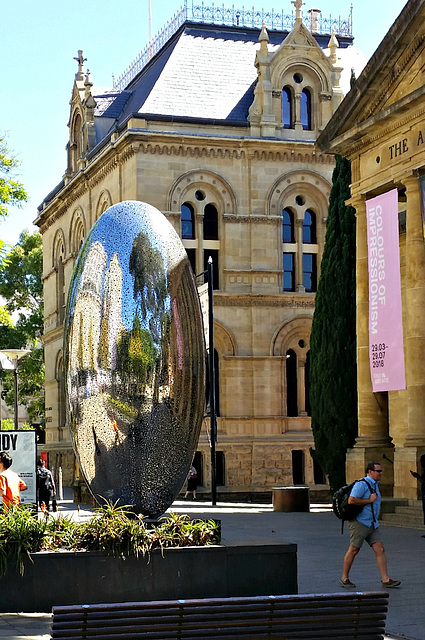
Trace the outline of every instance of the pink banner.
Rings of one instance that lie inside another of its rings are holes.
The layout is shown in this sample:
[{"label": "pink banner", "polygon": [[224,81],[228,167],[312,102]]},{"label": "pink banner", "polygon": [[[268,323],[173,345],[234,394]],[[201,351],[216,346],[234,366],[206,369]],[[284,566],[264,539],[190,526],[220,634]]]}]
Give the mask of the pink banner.
[{"label": "pink banner", "polygon": [[368,253],[369,277],[369,358],[373,392],[398,390],[405,389],[405,381],[401,293],[398,218],[398,196],[397,189],[393,190],[366,202]]}]

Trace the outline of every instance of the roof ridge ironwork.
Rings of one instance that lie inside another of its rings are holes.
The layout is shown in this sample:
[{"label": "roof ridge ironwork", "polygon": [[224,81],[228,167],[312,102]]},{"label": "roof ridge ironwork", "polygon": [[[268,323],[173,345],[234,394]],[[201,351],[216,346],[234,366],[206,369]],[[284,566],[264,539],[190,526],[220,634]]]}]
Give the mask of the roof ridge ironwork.
[{"label": "roof ridge ironwork", "polygon": [[[202,4],[196,4],[192,1],[190,7],[187,0],[185,0],[183,5],[166,24],[164,28],[152,39],[114,83],[114,89],[121,90],[125,89],[128,85],[179,29],[185,22],[199,24],[240,27],[252,29],[261,29],[263,22],[268,30],[285,31],[291,31],[295,24],[296,17],[294,12],[286,15],[283,10],[279,12],[272,11],[257,10],[253,7],[249,9],[237,9],[233,4],[231,8],[226,8],[224,3],[220,6],[206,6],[202,0]],[[310,15],[303,15],[303,24],[314,34],[331,36],[333,31],[336,36],[352,37],[352,5],[348,19],[324,18],[319,10],[310,10]]]}]

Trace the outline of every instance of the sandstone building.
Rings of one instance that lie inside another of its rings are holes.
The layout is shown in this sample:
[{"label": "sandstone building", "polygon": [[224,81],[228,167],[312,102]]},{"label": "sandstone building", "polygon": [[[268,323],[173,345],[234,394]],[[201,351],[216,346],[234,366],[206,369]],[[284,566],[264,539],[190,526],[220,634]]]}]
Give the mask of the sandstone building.
[{"label": "sandstone building", "polygon": [[[419,484],[409,470],[420,471],[420,458],[425,452],[425,325],[423,320],[425,309],[425,252],[424,248],[425,190],[425,86],[423,70],[425,63],[425,0],[409,0],[364,70],[319,139],[321,149],[344,155],[350,159],[352,167],[351,204],[356,209],[357,221],[357,346],[359,434],[354,447],[347,455],[347,474],[352,480],[360,476],[367,460],[374,459],[381,461],[384,471],[381,486],[384,494],[409,500],[414,506],[420,494]],[[395,255],[400,258],[402,340],[404,348],[405,388],[378,392],[372,390],[369,354],[369,303],[368,250],[366,208],[371,199],[395,191],[395,202],[398,206],[398,240]]]},{"label": "sandstone building", "polygon": [[[313,487],[325,482],[321,470],[314,467],[309,450],[313,445],[308,403],[309,339],[325,234],[327,207],[334,161],[333,155],[321,153],[314,143],[347,92],[352,68],[362,67],[365,59],[353,45],[350,22],[323,21],[318,10],[302,13],[302,0],[296,0],[293,15],[205,8],[202,15],[193,15],[186,6],[158,39],[148,47],[112,89],[95,89],[81,50],[71,98],[67,168],[62,180],[40,205],[37,223],[43,236],[44,256],[47,447],[52,468],[63,467],[65,485],[75,482],[75,464],[66,424],[62,359],[62,334],[68,284],[80,246],[94,222],[111,205],[127,199],[148,202],[164,213],[181,236],[196,275],[204,271],[209,256],[213,257],[218,426],[218,491],[247,493],[268,491],[275,485],[305,483]],[[207,422],[199,443],[197,464],[203,486],[209,488],[210,466]]]}]

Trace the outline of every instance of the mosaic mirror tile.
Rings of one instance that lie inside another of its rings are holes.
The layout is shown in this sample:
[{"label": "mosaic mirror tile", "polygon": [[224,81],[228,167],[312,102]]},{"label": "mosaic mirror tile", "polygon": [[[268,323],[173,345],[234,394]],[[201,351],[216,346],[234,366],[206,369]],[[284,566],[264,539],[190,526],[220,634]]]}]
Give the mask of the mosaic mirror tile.
[{"label": "mosaic mirror tile", "polygon": [[131,505],[134,511],[152,517],[160,515],[171,505],[183,485],[197,445],[204,410],[205,388],[205,353],[202,320],[197,290],[188,259],[180,238],[161,212],[150,205],[134,201],[126,201],[108,208],[92,227],[81,249],[74,268],[69,290],[64,341],[67,411],[75,452],[83,475],[94,497],[99,501],[100,496],[123,505]]}]

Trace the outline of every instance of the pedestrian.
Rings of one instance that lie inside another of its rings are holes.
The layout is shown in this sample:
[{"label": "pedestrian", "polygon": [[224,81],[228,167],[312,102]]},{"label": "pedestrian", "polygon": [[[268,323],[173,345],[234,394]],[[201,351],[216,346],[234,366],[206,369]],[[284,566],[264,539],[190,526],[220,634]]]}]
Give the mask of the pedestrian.
[{"label": "pedestrian", "polygon": [[187,489],[185,494],[184,499],[188,499],[189,494],[192,493],[192,499],[196,501],[196,493],[198,481],[198,477],[196,468],[192,464],[189,471],[187,478],[188,483],[187,485]]},{"label": "pedestrian", "polygon": [[425,526],[425,454],[421,456],[420,461],[422,471],[422,475],[412,470],[410,471],[411,475],[415,478],[420,482],[421,490],[422,503],[424,522]]},{"label": "pedestrian", "polygon": [[355,588],[355,584],[350,581],[349,574],[352,564],[364,541],[368,543],[374,551],[377,563],[381,576],[381,583],[383,587],[396,587],[401,584],[399,580],[394,580],[389,577],[387,567],[387,561],[384,547],[381,537],[378,519],[381,502],[381,497],[378,486],[383,472],[382,465],[377,462],[368,462],[366,470],[365,482],[361,481],[355,483],[348,499],[349,504],[364,506],[354,520],[348,522],[350,534],[350,544],[344,558],[343,569],[340,585],[346,588]]},{"label": "pedestrian", "polygon": [[39,506],[43,511],[43,503],[44,503],[46,511],[49,511],[49,505],[51,497],[56,495],[56,490],[54,480],[51,471],[46,467],[43,459],[37,460],[37,470],[36,481],[38,493],[38,502]]},{"label": "pedestrian", "polygon": [[24,481],[20,478],[18,474],[11,470],[11,466],[13,461],[9,454],[3,451],[0,454],[0,495],[3,501],[3,508],[6,509],[10,507],[10,505],[20,505],[20,492],[27,490],[27,486]]}]

